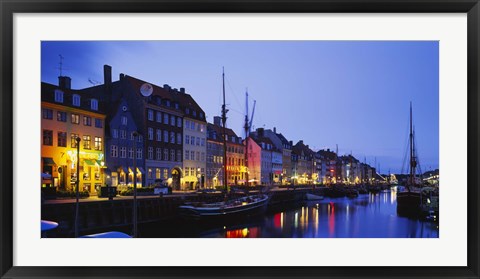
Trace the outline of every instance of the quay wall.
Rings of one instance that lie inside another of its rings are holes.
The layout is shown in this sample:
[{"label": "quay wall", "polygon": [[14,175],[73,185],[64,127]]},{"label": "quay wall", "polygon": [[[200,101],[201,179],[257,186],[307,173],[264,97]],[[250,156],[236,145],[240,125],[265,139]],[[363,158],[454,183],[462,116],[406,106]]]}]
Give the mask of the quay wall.
[{"label": "quay wall", "polygon": [[[115,230],[123,231],[131,234],[133,206],[133,199],[114,199],[112,200],[105,199],[94,201],[83,201],[79,203],[79,234],[83,235]],[[178,217],[178,206],[186,202],[214,202],[221,201],[225,195],[219,193],[209,193],[205,194],[167,195],[162,197],[158,196],[144,197],[137,199],[138,212],[138,223],[149,223],[170,220]],[[75,202],[58,203],[53,201],[42,204],[41,220],[47,220],[56,222],[60,225],[54,230],[50,231],[45,235],[48,237],[74,237],[74,228]],[[304,200],[306,193],[323,194],[322,189],[311,189],[293,189],[287,190],[271,191],[271,198],[269,203],[269,207],[278,209]]]}]

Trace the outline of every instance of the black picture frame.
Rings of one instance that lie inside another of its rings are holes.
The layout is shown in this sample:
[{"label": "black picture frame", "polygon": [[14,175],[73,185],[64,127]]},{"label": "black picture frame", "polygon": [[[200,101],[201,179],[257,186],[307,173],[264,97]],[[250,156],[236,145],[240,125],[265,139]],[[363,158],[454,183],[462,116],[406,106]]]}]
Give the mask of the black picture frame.
[{"label": "black picture frame", "polygon": [[[74,1],[60,0],[15,0],[0,0],[1,14],[1,68],[0,82],[2,90],[0,94],[1,111],[0,148],[0,175],[1,179],[0,190],[0,274],[1,278],[194,278],[350,278],[354,277],[441,278],[479,278],[479,196],[477,175],[480,171],[478,161],[480,157],[478,146],[479,136],[479,67],[479,21],[480,5],[478,0],[370,0],[366,1],[358,0],[233,0],[229,1],[213,0],[161,0],[141,1],[127,0],[121,1],[99,0]],[[468,235],[467,266],[463,267],[271,267],[27,267],[13,266],[13,188],[13,148],[14,142],[13,133],[13,15],[16,13],[115,13],[146,12],[170,13],[175,12],[200,13],[208,12],[213,13],[291,13],[380,13],[467,13],[468,37],[468,158],[468,196],[467,237]]]}]

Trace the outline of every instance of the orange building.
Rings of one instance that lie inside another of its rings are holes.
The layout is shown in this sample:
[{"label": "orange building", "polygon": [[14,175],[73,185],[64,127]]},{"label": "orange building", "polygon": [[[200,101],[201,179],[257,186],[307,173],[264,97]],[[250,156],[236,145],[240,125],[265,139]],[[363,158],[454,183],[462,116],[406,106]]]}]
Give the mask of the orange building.
[{"label": "orange building", "polygon": [[[91,194],[96,194],[96,189],[105,183],[104,173],[105,163],[104,143],[105,139],[104,135],[105,115],[98,99],[79,90],[71,90],[69,77],[59,77],[59,86],[46,83],[41,83],[41,106],[42,110],[41,127],[41,159],[42,187],[50,185],[62,190],[74,190],[77,179],[77,163],[80,171],[79,190],[87,191]],[[79,150],[79,162],[77,158],[77,137],[80,137]]]}]

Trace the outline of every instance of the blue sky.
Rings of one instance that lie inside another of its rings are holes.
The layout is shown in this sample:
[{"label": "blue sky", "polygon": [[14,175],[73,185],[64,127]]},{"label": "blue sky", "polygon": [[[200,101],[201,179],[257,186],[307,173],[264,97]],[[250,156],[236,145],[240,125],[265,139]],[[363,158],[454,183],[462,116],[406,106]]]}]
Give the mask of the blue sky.
[{"label": "blue sky", "polygon": [[376,161],[382,173],[401,171],[407,146],[409,105],[412,101],[418,153],[422,170],[437,169],[439,162],[439,45],[436,41],[94,41],[73,41],[55,42],[42,42],[41,81],[58,84],[60,53],[63,57],[63,74],[72,77],[72,88],[79,89],[93,85],[89,81],[103,82],[103,64],[111,65],[114,82],[123,73],[159,85],[168,84],[175,88],[185,87],[204,110],[209,122],[213,122],[213,116],[220,114],[222,99],[222,67],[225,67],[227,106],[229,110],[227,125],[240,136],[244,137],[243,124],[245,109],[245,92],[248,87],[251,111],[254,99],[257,103],[253,123],[253,127],[275,128],[295,143],[301,139],[314,150],[325,148],[335,150],[337,143],[340,155],[352,153],[355,157],[374,166]]}]

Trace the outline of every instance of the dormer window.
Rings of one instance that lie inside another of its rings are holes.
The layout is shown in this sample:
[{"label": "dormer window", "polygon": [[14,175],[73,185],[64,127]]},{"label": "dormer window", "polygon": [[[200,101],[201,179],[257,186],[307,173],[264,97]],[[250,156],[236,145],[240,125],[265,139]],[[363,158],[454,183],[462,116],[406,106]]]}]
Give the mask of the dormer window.
[{"label": "dormer window", "polygon": [[189,108],[186,108],[185,112],[187,113],[185,114],[189,114],[190,112]]},{"label": "dormer window", "polygon": [[203,118],[204,116],[202,112],[200,112],[200,118]]},{"label": "dormer window", "polygon": [[74,94],[73,97],[73,105],[79,107],[80,105],[80,95],[76,94]]},{"label": "dormer window", "polygon": [[63,91],[59,90],[55,90],[55,102],[63,103]]},{"label": "dormer window", "polygon": [[170,106],[170,101],[168,100],[166,100],[166,104],[169,108]]},{"label": "dormer window", "polygon": [[91,99],[91,109],[97,111],[98,109],[98,100],[94,99]]},{"label": "dormer window", "polygon": [[177,103],[175,103],[175,109],[179,109],[179,104]]},{"label": "dormer window", "polygon": [[196,116],[196,111],[194,109],[192,113],[195,118]]}]

